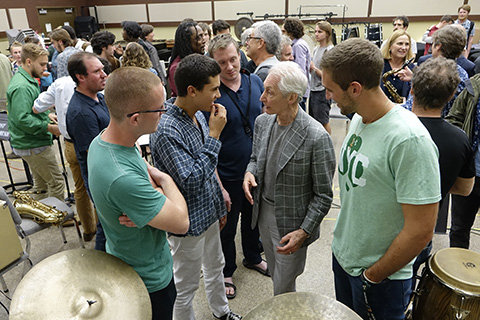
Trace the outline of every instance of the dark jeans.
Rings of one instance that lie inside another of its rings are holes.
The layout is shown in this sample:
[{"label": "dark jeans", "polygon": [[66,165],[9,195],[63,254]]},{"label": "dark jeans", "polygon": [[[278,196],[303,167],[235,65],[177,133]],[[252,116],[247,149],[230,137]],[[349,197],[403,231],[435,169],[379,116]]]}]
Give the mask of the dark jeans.
[{"label": "dark jeans", "polygon": [[307,97],[303,97],[301,101],[300,100],[299,105],[305,112],[306,110]]},{"label": "dark jeans", "polygon": [[253,229],[251,228],[252,212],[252,207],[246,198],[242,187],[243,181],[222,181],[222,184],[229,194],[232,202],[231,210],[227,216],[227,222],[221,233],[221,239],[222,249],[225,259],[225,266],[223,272],[225,277],[231,277],[237,268],[236,262],[236,256],[235,237],[240,213],[241,211],[241,236],[243,253],[247,262],[253,264],[259,264],[262,260],[259,247],[259,236],[258,225]]},{"label": "dark jeans", "polygon": [[469,248],[470,232],[472,226],[475,220],[476,215],[480,206],[480,178],[475,176],[475,182],[474,187],[470,195],[466,197],[456,195],[452,195],[451,219],[450,242],[450,247],[458,247],[467,249]]},{"label": "dark jeans", "polygon": [[172,279],[167,287],[161,290],[155,292],[149,293],[152,306],[152,320],[171,320],[173,317],[173,308],[177,293],[173,278]]},{"label": "dark jeans", "polygon": [[[367,296],[368,302],[373,311],[376,320],[396,320],[405,319],[405,311],[408,305],[411,291],[411,279],[403,280],[392,280],[386,279],[379,284],[373,285],[367,290]],[[335,286],[336,299],[350,308],[364,319],[368,319],[366,306],[362,286],[363,282],[360,276],[354,277],[347,274],[339,264],[334,255],[332,255]]]},{"label": "dark jeans", "polygon": [[97,227],[95,243],[95,250],[102,251],[106,252],[106,239],[104,231],[100,221],[97,222]]}]

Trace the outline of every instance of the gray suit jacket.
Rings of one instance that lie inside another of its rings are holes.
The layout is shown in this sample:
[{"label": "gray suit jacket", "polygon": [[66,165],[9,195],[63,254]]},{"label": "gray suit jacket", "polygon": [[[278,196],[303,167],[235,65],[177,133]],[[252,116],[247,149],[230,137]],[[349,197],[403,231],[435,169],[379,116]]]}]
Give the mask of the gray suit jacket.
[{"label": "gray suit jacket", "polygon": [[321,124],[311,117],[299,107],[297,115],[281,147],[281,152],[277,168],[265,168],[268,145],[272,128],[276,120],[276,115],[263,114],[256,118],[251,158],[246,170],[253,174],[258,185],[253,194],[254,202],[252,221],[252,228],[257,224],[262,190],[266,170],[275,170],[276,177],[274,203],[277,226],[281,237],[300,228],[304,229],[310,236],[302,246],[307,246],[319,237],[319,224],[330,209],[333,195],[332,183],[335,167],[335,155],[332,140]]}]

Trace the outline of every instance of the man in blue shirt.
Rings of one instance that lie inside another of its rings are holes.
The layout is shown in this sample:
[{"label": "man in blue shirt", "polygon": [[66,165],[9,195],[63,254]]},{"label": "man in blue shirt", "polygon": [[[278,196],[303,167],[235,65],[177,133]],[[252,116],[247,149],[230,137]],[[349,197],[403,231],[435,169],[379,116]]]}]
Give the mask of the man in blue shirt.
[{"label": "man in blue shirt", "polygon": [[[151,137],[150,144],[155,167],[171,176],[184,196],[188,206],[190,225],[188,232],[184,234],[173,234],[169,239],[174,262],[174,276],[178,294],[174,309],[175,319],[195,319],[193,307],[193,299],[199,284],[201,268],[203,270],[207,297],[211,309],[215,318],[227,320],[240,319],[242,318],[229,310],[222,273],[224,262],[220,240],[220,224],[224,225],[227,214],[220,185],[216,173],[217,160],[221,145],[219,138],[226,122],[226,108],[213,102],[220,97],[219,89],[220,85],[219,74],[221,70],[216,61],[204,55],[192,54],[182,59],[175,73],[175,82],[179,96],[167,102],[167,112],[162,116],[157,130]],[[210,111],[209,124],[200,111]]]},{"label": "man in blue shirt", "polygon": [[212,39],[209,46],[209,55],[218,62],[221,68],[220,79],[220,92],[222,96],[215,101],[223,105],[227,110],[227,123],[220,136],[222,146],[218,158],[218,173],[223,186],[222,192],[231,200],[229,210],[227,222],[221,232],[222,248],[225,259],[225,267],[223,271],[226,288],[227,298],[233,299],[236,295],[236,288],[233,284],[232,276],[237,267],[235,262],[236,258],[235,238],[240,211],[242,215],[241,223],[242,247],[244,256],[243,263],[246,267],[256,270],[263,274],[268,275],[266,262],[262,260],[259,245],[259,236],[258,227],[251,229],[252,206],[245,197],[242,187],[244,173],[248,163],[252,149],[253,130],[256,117],[262,112],[262,104],[260,97],[263,91],[263,84],[260,78],[241,69],[241,61],[238,44],[230,34],[221,34]]},{"label": "man in blue shirt", "polygon": [[[77,85],[75,92],[71,98],[66,116],[67,131],[73,142],[81,172],[88,192],[89,192],[88,182],[87,155],[90,143],[103,129],[107,127],[110,120],[108,109],[104,100],[104,96],[100,93],[105,87],[106,80],[107,76],[103,70],[104,66],[94,54],[85,52],[80,52],[71,56],[68,65],[68,70],[71,77]],[[97,226],[95,249],[105,251],[105,236],[99,222]]]}]

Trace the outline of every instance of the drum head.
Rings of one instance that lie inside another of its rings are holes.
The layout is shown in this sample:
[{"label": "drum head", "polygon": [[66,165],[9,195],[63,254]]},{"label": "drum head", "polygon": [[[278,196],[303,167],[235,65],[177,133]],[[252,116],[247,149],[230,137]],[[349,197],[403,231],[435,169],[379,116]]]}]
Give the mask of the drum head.
[{"label": "drum head", "polygon": [[430,267],[432,271],[438,278],[451,287],[459,289],[475,295],[480,295],[480,254],[466,249],[458,248],[448,248],[437,251],[430,259]]},{"label": "drum head", "polygon": [[273,320],[279,319],[284,320],[295,320],[299,319],[306,320],[362,320],[357,314],[341,303],[331,298],[317,294],[302,292],[293,292],[276,296],[266,301],[253,309],[242,319],[247,320],[264,320],[266,319]]}]

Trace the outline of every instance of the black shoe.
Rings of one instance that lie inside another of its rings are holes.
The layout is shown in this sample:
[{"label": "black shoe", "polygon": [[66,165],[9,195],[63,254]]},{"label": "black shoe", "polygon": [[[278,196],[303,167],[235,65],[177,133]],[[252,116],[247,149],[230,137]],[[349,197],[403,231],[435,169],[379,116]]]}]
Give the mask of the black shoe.
[{"label": "black shoe", "polygon": [[230,312],[220,317],[215,316],[215,314],[212,315],[217,319],[224,320],[241,320],[242,318],[243,317],[231,311]]},{"label": "black shoe", "polygon": [[255,265],[248,262],[246,261],[248,260],[244,259],[243,258],[242,263],[246,268],[254,270],[262,274],[263,275],[270,277],[271,276],[268,269],[268,266],[266,270],[264,270],[260,268]]}]

